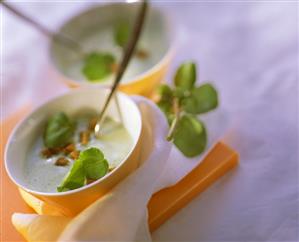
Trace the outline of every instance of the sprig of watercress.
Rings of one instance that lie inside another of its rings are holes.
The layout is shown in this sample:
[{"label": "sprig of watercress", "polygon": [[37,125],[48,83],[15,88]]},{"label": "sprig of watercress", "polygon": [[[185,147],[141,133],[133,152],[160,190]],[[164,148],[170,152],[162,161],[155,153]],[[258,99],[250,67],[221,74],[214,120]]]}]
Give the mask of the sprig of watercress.
[{"label": "sprig of watercress", "polygon": [[195,85],[197,76],[195,63],[191,62],[185,62],[177,70],[174,79],[174,87],[164,84],[160,86],[158,91],[159,97],[157,104],[166,116],[170,127],[167,137],[167,141],[172,141],[183,154],[188,157],[193,157],[202,153],[205,149],[207,142],[207,132],[204,123],[196,116],[205,113],[215,109],[218,105],[218,95],[216,90],[211,83],[207,83],[197,86]]}]

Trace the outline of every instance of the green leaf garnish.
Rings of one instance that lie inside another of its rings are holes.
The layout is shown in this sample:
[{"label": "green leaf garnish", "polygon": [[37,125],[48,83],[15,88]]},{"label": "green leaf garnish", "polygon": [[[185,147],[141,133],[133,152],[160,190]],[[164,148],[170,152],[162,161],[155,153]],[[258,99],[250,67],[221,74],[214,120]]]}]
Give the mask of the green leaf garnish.
[{"label": "green leaf garnish", "polygon": [[115,62],[115,60],[114,56],[108,53],[91,52],[86,58],[82,71],[82,72],[87,79],[88,80],[92,82],[95,82],[100,81],[112,74],[112,66]]},{"label": "green leaf garnish", "polygon": [[205,128],[203,123],[194,117],[190,115],[183,115],[178,122],[177,128],[175,132],[174,133],[174,143],[177,147],[184,155],[188,157],[192,157],[201,154],[204,150],[206,146],[207,142],[207,136]]},{"label": "green leaf garnish", "polygon": [[218,106],[218,96],[217,92],[214,87],[210,84],[207,83],[198,87],[193,89],[191,93],[190,97],[184,99],[183,102],[183,107],[185,111],[194,114],[198,114],[205,113],[214,109]]},{"label": "green leaf garnish", "polygon": [[55,148],[62,147],[68,144],[72,140],[74,132],[75,126],[73,122],[69,119],[65,113],[61,112],[50,117],[47,124],[43,137],[45,146],[49,148]]},{"label": "green leaf garnish", "polygon": [[181,101],[186,97],[189,95],[190,95],[190,91],[188,90],[183,89],[185,88],[180,87],[176,87],[173,92],[173,95]]},{"label": "green leaf garnish", "polygon": [[128,42],[130,34],[131,28],[130,30],[130,26],[128,22],[123,21],[123,22],[118,23],[115,27],[114,32],[114,40],[117,45],[123,48],[124,47],[125,47]]},{"label": "green leaf garnish", "polygon": [[173,92],[169,86],[165,84],[164,84],[159,87],[158,93],[160,97],[160,99],[157,104],[167,117],[169,123],[171,123],[174,117],[172,113],[172,112]]},{"label": "green leaf garnish", "polygon": [[190,157],[197,156],[203,152],[207,143],[207,133],[204,124],[193,115],[204,113],[215,109],[218,105],[218,95],[216,89],[211,84],[207,83],[197,87],[195,86],[196,78],[196,68],[195,64],[191,62],[181,64],[177,71],[174,80],[175,87],[171,87],[165,84],[159,87],[158,93],[160,98],[157,103],[159,107],[164,113],[169,123],[170,127],[167,137],[167,141],[173,141],[177,147],[185,156]]},{"label": "green leaf garnish", "polygon": [[[128,21],[122,21],[115,25],[114,31],[113,35],[115,44],[120,47],[123,48],[125,48],[129,41],[130,35],[132,31],[132,28]],[[148,58],[149,54],[145,49],[141,48],[137,48],[134,53],[136,57],[142,60]]]},{"label": "green leaf garnish", "polygon": [[107,161],[104,157],[103,153],[97,148],[89,148],[82,152],[81,152],[79,157],[74,163],[72,167],[64,179],[59,187],[57,187],[57,191],[60,192],[76,189],[81,187],[86,184],[86,179],[92,179],[96,180],[104,176],[108,173],[109,166]]},{"label": "green leaf garnish", "polygon": [[182,64],[178,69],[175,75],[174,82],[177,88],[178,87],[179,87],[184,90],[191,90],[194,86],[196,79],[196,66],[195,64],[191,62],[187,62],[187,63]]},{"label": "green leaf garnish", "polygon": [[161,100],[169,101],[172,101],[173,97],[173,92],[171,88],[167,84],[163,84],[159,86],[158,92],[159,96],[160,94]]},{"label": "green leaf garnish", "polygon": [[100,178],[104,176],[108,171],[109,167],[109,165],[107,161],[104,157],[104,155],[99,149],[95,148],[89,148],[80,154],[79,159],[83,162],[85,173],[86,171],[86,178],[93,179],[95,180]]},{"label": "green leaf garnish", "polygon": [[83,166],[83,162],[79,159],[77,159],[73,164],[69,172],[68,172],[66,176],[59,187],[57,187],[57,191],[59,192],[71,190],[79,188],[85,185],[86,175],[85,170]]}]

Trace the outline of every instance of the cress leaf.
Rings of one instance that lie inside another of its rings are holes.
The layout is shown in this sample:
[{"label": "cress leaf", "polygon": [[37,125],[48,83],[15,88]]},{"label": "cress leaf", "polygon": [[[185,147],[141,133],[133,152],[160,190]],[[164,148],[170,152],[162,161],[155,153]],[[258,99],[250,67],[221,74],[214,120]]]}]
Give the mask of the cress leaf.
[{"label": "cress leaf", "polygon": [[107,174],[109,167],[109,165],[107,161],[104,157],[104,155],[99,149],[95,148],[90,148],[80,153],[79,159],[83,164],[85,172],[87,178],[91,179],[95,179],[95,180],[100,178]]},{"label": "cress leaf", "polygon": [[180,100],[184,98],[186,96],[188,95],[185,95],[190,93],[190,91],[187,91],[180,87],[176,87],[174,91],[174,96],[178,98]]},{"label": "cress leaf", "polygon": [[195,88],[191,91],[191,95],[187,98],[184,99],[182,104],[184,111],[189,112],[187,113],[198,114],[205,113],[214,109],[218,106],[218,95],[216,90],[212,85],[207,83]]},{"label": "cress leaf", "polygon": [[112,74],[112,66],[115,62],[115,57],[112,55],[108,53],[91,52],[86,58],[82,70],[82,72],[88,81],[95,82],[100,81],[105,78]]},{"label": "cress leaf", "polygon": [[81,187],[84,186],[86,178],[85,169],[84,171],[83,162],[79,159],[77,159],[73,164],[70,170],[67,174],[59,187],[57,187],[57,191],[60,192],[76,189]]},{"label": "cress leaf", "polygon": [[158,89],[158,93],[161,99],[164,100],[172,101],[173,97],[173,92],[170,86],[166,84],[161,84]]},{"label": "cress leaf", "polygon": [[164,101],[159,101],[157,104],[161,111],[163,112],[167,119],[169,125],[171,124],[175,116],[172,111],[172,104],[168,102]]},{"label": "cress leaf", "polygon": [[61,112],[50,117],[47,124],[43,137],[45,146],[49,148],[55,148],[62,147],[66,145],[72,140],[75,126],[73,122],[69,119],[65,113]]},{"label": "cress leaf", "polygon": [[160,100],[157,104],[158,106],[164,113],[165,114],[171,113],[172,103],[168,102],[169,101]]},{"label": "cress leaf", "polygon": [[160,99],[157,104],[159,108],[163,111],[167,118],[169,124],[171,123],[174,117],[173,110],[172,111],[173,101],[173,92],[169,86],[165,84],[163,84],[159,87],[158,92]]},{"label": "cress leaf", "polygon": [[191,90],[194,86],[196,79],[196,67],[195,63],[190,62],[186,62],[180,66],[176,72],[174,80],[176,87],[179,87],[184,90]]},{"label": "cress leaf", "polygon": [[128,42],[130,34],[130,26],[128,22],[121,22],[115,26],[114,33],[114,40],[117,45],[121,47],[125,47]]},{"label": "cress leaf", "polygon": [[189,157],[193,157],[198,155],[201,154],[204,150],[206,146],[207,142],[207,135],[206,130],[203,123],[194,117],[190,115],[183,115],[178,122],[178,124],[176,130],[174,134],[174,143],[179,150],[186,156]]},{"label": "cress leaf", "polygon": [[81,187],[85,185],[87,178],[96,180],[102,177],[108,173],[109,166],[107,161],[104,157],[103,153],[97,148],[89,148],[81,152],[79,157],[73,164],[70,170],[67,174],[59,187],[57,187],[57,191],[61,192],[76,189]]}]

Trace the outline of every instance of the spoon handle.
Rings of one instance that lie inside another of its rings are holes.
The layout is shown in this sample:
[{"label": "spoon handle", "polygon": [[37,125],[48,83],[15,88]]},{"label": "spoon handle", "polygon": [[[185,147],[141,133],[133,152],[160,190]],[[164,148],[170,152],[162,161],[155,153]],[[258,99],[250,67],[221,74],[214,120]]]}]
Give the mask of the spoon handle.
[{"label": "spoon handle", "polygon": [[82,56],[84,52],[82,48],[79,43],[67,36],[61,33],[56,33],[47,28],[28,16],[18,10],[9,4],[1,0],[1,4],[8,10],[29,24],[39,31],[41,33],[49,38],[52,38],[71,50],[81,54]]},{"label": "spoon handle", "polygon": [[115,79],[108,97],[105,102],[104,106],[99,116],[99,118],[96,126],[95,127],[95,132],[96,136],[99,136],[99,132],[102,120],[103,120],[106,111],[111,99],[113,96],[117,88],[126,69],[132,56],[141,33],[144,22],[147,9],[148,5],[146,0],[143,0],[142,3],[140,10],[136,19],[134,25],[133,31],[129,40],[128,44],[126,45],[122,60]]}]

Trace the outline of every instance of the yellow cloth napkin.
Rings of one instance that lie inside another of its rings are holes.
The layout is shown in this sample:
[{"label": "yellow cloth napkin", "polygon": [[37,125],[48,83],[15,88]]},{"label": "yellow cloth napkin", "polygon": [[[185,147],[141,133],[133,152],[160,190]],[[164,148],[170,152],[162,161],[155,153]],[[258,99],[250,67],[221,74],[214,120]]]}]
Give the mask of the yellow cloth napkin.
[{"label": "yellow cloth napkin", "polygon": [[24,237],[28,241],[82,241],[86,240],[99,241],[151,241],[150,235],[147,222],[147,203],[154,192],[158,189],[166,185],[167,181],[159,182],[159,178],[163,173],[165,167],[166,167],[172,145],[164,140],[168,129],[168,125],[163,115],[157,107],[150,101],[142,97],[136,96],[133,98],[141,110],[143,123],[141,165],[138,169],[114,188],[107,194],[95,202],[74,218],[67,218],[63,216],[53,207],[43,202],[24,191],[20,191],[25,202],[35,210],[38,214],[25,214],[15,213],[12,217],[12,222],[15,227]]}]

